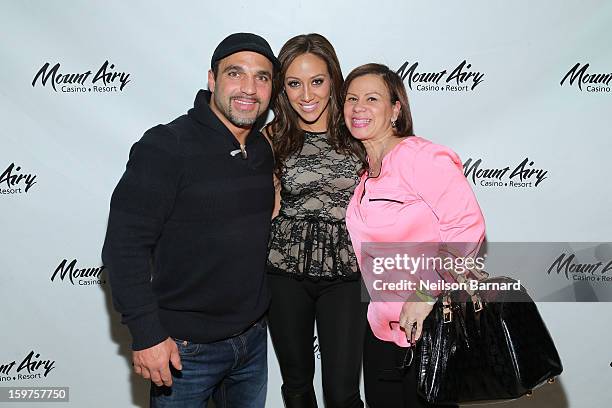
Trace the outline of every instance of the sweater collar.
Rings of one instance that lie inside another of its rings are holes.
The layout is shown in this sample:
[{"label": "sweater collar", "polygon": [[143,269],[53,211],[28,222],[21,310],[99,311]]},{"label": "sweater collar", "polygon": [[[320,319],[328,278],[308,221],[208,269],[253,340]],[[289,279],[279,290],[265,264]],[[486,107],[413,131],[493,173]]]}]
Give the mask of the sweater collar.
[{"label": "sweater collar", "polygon": [[[239,147],[239,142],[231,132],[210,108],[209,106],[212,93],[207,90],[200,89],[197,94],[195,99],[193,108],[189,109],[188,114],[190,116],[203,125],[210,128],[216,132],[216,133],[225,135],[232,144]],[[257,128],[258,127],[254,126],[253,127],[247,136],[247,142],[251,140],[251,135],[260,133]]]}]

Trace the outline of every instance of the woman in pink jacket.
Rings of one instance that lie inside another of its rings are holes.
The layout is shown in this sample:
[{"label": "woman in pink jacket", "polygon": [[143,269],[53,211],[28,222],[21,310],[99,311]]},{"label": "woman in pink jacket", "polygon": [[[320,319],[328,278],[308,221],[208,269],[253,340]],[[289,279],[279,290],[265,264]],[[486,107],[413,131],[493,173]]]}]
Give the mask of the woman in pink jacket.
[{"label": "woman in pink jacket", "polygon": [[[452,150],[414,135],[411,115],[405,88],[400,77],[384,65],[368,64],[354,69],[347,77],[343,88],[345,123],[354,138],[354,148],[363,161],[363,174],[347,209],[346,221],[356,255],[371,298],[368,313],[369,330],[366,334],[364,346],[364,378],[366,401],[371,408],[390,407],[429,407],[416,393],[416,374],[413,363],[406,373],[396,369],[401,366],[411,333],[415,340],[420,337],[423,323],[441,291],[437,288],[423,290],[417,285],[396,292],[382,287],[383,282],[392,280],[393,274],[386,276],[372,267],[372,259],[381,254],[390,255],[390,247],[402,248],[397,244],[384,248],[385,243],[406,243],[405,247],[415,248],[420,244],[438,247],[439,243],[462,243],[450,245],[461,252],[453,255],[464,257],[475,256],[484,237],[485,230],[483,216],[472,191],[462,172],[462,162]],[[423,268],[416,274],[417,280],[432,279]],[[449,277],[440,270],[435,270],[437,278],[449,281]]]}]

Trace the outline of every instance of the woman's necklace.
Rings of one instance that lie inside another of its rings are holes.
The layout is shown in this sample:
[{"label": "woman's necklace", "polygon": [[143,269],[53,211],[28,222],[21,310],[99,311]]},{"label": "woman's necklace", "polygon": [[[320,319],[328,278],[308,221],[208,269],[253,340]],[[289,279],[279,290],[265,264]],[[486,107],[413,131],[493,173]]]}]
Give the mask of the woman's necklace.
[{"label": "woman's necklace", "polygon": [[[385,153],[385,149],[389,138],[388,138],[383,141],[382,146],[381,152],[378,158],[378,163],[377,161],[378,167],[378,174],[375,176],[377,177],[379,176],[382,169],[382,161]],[[371,167],[368,170],[368,177],[374,177],[375,172],[373,166],[369,166]]]}]

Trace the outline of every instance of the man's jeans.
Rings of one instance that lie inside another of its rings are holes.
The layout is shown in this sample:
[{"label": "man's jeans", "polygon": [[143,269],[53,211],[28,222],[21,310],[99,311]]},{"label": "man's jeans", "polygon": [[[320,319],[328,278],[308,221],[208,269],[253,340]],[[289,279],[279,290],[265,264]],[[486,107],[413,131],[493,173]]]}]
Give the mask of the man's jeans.
[{"label": "man's jeans", "polygon": [[153,384],[151,388],[151,408],[205,408],[211,395],[217,408],[263,408],[265,404],[267,385],[267,329],[266,320],[262,319],[240,335],[209,344],[199,344],[175,339],[179,350],[183,371],[177,371],[172,368],[173,378],[173,387],[159,387]]}]

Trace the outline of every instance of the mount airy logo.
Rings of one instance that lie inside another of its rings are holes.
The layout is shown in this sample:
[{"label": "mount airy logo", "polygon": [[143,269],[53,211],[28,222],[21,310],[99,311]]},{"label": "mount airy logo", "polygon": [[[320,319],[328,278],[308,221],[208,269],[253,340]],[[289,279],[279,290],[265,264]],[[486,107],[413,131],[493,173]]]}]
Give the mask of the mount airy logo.
[{"label": "mount airy logo", "polygon": [[321,358],[320,347],[318,341],[317,336],[314,336],[313,339],[313,349],[314,355],[316,359],[320,359]]},{"label": "mount airy logo", "polygon": [[40,359],[40,354],[32,350],[24,357],[17,366],[17,359],[10,362],[0,362],[0,382],[7,382],[19,380],[26,380],[41,379],[48,376],[48,375],[55,367],[55,360],[44,360]]},{"label": "mount airy logo", "polygon": [[77,260],[73,259],[69,264],[67,259],[63,259],[52,274],[51,279],[52,283],[58,276],[60,281],[64,281],[66,278],[72,285],[76,284],[80,286],[101,285],[107,282],[100,276],[105,267],[103,266],[91,268],[76,268]]},{"label": "mount airy logo", "polygon": [[548,171],[543,169],[533,168],[534,162],[526,158],[520,163],[514,167],[510,173],[510,166],[499,168],[481,168],[482,163],[482,159],[475,160],[472,158],[468,158],[463,165],[464,175],[475,185],[479,185],[485,187],[497,187],[530,188],[537,187],[541,182],[547,178]]},{"label": "mount airy logo", "polygon": [[121,92],[130,81],[130,73],[114,71],[115,65],[106,60],[97,71],[95,75],[91,78],[92,70],[78,73],[66,73],[60,72],[60,63],[57,63],[50,69],[50,63],[46,62],[37,72],[32,82],[32,88],[39,83],[44,87],[49,83],[55,92],[60,91],[66,93],[85,93],[89,92],[98,93]]},{"label": "mount airy logo", "polygon": [[447,75],[448,71],[444,69],[440,71],[424,72],[417,71],[419,63],[415,62],[410,66],[407,60],[397,71],[403,81],[407,81],[408,86],[410,90],[416,89],[416,91],[463,92],[474,91],[475,88],[484,81],[484,73],[469,70],[473,66],[464,60],[459,64]]},{"label": "mount airy logo", "polygon": [[[21,173],[21,167],[14,164],[16,163],[11,163],[2,173],[0,176],[0,194],[18,194],[27,193],[34,184],[36,184],[36,175],[32,174],[27,174]],[[9,188],[1,188],[5,186]]]},{"label": "mount airy logo", "polygon": [[556,272],[558,275],[563,273],[567,280],[580,281],[605,282],[612,282],[612,260],[587,263],[575,263],[575,254],[570,254],[562,253],[550,266],[547,273]]},{"label": "mount airy logo", "polygon": [[590,64],[588,63],[581,66],[581,63],[576,63],[565,75],[560,82],[561,87],[567,81],[570,86],[577,86],[580,91],[587,90],[585,91],[597,93],[604,92],[609,93],[611,92],[610,83],[612,80],[612,73],[591,73],[586,71],[589,69]]}]

